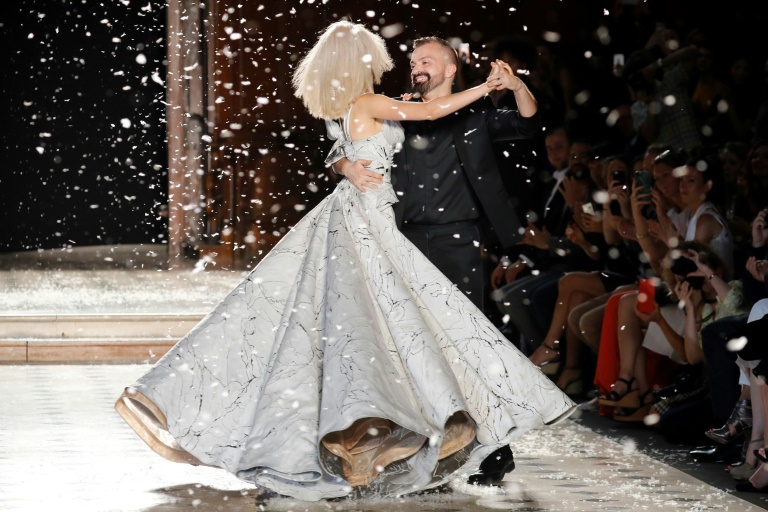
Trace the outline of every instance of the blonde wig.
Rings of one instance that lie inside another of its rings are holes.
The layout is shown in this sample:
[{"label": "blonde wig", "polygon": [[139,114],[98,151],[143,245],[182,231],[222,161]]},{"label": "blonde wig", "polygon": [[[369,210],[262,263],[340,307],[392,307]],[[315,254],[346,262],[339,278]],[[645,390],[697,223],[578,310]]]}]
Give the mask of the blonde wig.
[{"label": "blonde wig", "polygon": [[380,83],[382,74],[393,68],[393,62],[387,51],[384,40],[380,36],[369,31],[362,25],[344,21],[338,21],[329,26],[322,34],[316,44],[300,62],[293,76],[292,82],[295,89],[295,96],[301,99],[312,116],[328,120],[337,119],[343,116],[358,97]]}]

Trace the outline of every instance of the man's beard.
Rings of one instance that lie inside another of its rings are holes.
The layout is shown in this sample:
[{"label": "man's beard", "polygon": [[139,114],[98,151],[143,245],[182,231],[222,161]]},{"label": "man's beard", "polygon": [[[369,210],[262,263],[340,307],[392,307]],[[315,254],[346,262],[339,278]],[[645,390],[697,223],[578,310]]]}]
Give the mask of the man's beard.
[{"label": "man's beard", "polygon": [[[423,97],[426,94],[430,92],[442,84],[446,78],[442,77],[438,82],[438,77],[433,77],[426,72],[422,72],[411,76],[411,84],[413,93]],[[428,76],[427,80],[422,82],[418,82],[414,79],[419,76]]]}]

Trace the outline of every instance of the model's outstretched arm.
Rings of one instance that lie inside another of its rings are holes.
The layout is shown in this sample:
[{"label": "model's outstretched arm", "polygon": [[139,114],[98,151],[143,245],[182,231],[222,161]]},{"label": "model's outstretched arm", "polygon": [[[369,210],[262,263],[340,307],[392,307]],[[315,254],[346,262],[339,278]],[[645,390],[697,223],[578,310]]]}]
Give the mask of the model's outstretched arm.
[{"label": "model's outstretched arm", "polygon": [[364,116],[379,120],[402,121],[418,121],[438,119],[457,111],[480,99],[492,89],[504,86],[504,78],[508,73],[495,61],[492,65],[492,70],[486,82],[470,89],[434,99],[429,101],[417,102],[400,101],[378,94],[367,94],[360,97],[355,104],[355,113],[360,116]]}]

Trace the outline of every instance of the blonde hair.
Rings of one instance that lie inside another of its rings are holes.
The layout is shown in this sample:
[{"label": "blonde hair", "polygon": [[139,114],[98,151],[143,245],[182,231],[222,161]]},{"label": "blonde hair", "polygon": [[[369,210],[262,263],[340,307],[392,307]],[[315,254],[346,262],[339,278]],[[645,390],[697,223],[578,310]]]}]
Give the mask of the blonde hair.
[{"label": "blonde hair", "polygon": [[300,62],[293,76],[292,82],[295,89],[295,96],[301,99],[312,116],[328,120],[337,119],[343,116],[358,97],[380,83],[383,73],[393,68],[393,62],[386,48],[384,40],[378,35],[371,32],[362,25],[344,21],[338,21],[329,26],[321,35],[315,45]]}]

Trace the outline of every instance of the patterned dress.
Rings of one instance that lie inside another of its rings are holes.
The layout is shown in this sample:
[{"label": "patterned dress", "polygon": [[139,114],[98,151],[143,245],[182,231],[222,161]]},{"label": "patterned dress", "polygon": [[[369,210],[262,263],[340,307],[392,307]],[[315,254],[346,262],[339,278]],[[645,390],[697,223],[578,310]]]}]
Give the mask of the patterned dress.
[{"label": "patterned dress", "polygon": [[558,421],[574,411],[574,404],[498,331],[491,322],[397,230],[391,205],[398,200],[389,181],[393,155],[404,139],[400,124],[386,121],[380,133],[357,142],[339,128],[337,148],[351,159],[371,159],[371,168],[383,174],[385,184],[361,194],[347,179],[291,229],[251,273],[186,336],[120,397],[115,409],[158,454],[175,461],[220,467],[256,485],[299,499],[315,500],[371,490],[383,494],[402,494],[441,485],[451,478],[475,471],[484,458],[528,430]]}]

